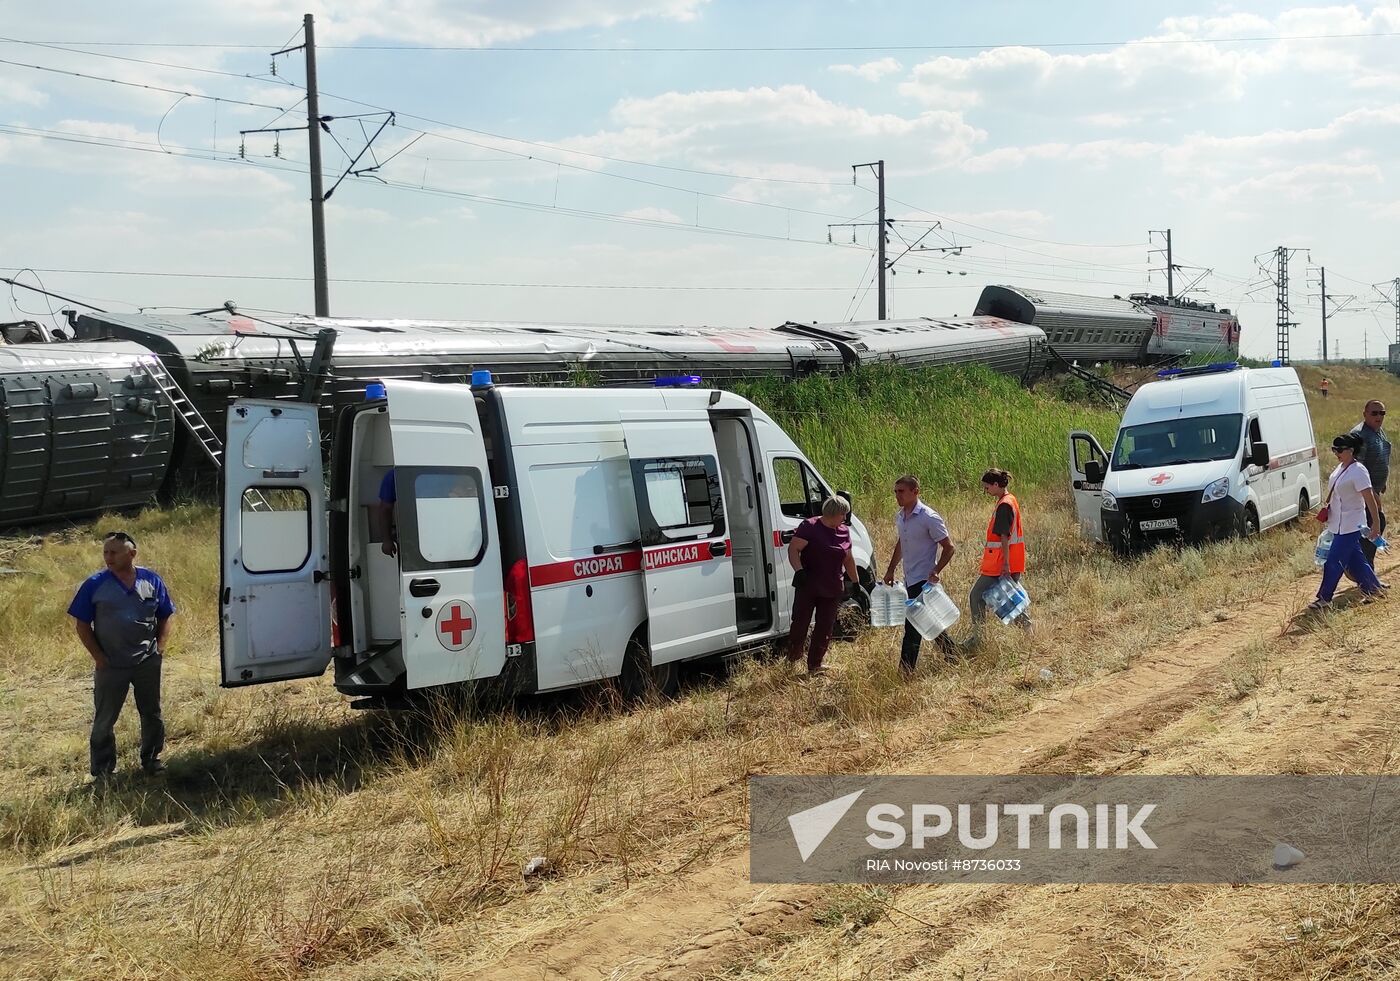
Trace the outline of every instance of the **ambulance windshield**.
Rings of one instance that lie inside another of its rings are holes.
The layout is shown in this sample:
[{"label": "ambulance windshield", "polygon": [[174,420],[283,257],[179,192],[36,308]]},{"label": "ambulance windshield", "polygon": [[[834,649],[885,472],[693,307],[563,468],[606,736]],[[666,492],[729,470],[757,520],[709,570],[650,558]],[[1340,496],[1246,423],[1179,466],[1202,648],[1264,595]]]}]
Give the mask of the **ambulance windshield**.
[{"label": "ambulance windshield", "polygon": [[1125,428],[1120,431],[1113,454],[1112,469],[1116,471],[1213,461],[1231,458],[1239,451],[1243,418],[1241,414],[1222,414],[1159,421]]}]

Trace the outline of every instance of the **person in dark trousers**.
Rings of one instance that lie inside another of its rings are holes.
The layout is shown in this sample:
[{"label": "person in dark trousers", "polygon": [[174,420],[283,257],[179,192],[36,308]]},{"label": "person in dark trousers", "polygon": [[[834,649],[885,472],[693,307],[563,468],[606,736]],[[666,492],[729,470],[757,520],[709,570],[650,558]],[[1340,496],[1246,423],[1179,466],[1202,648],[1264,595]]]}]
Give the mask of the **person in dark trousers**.
[{"label": "person in dark trousers", "polygon": [[1365,538],[1373,539],[1379,535],[1379,508],[1366,467],[1357,464],[1356,455],[1362,444],[1362,437],[1353,431],[1335,437],[1332,445],[1338,464],[1330,476],[1321,516],[1333,537],[1324,567],[1322,581],[1315,600],[1307,607],[1311,611],[1321,611],[1329,607],[1344,571],[1359,583],[1367,603],[1383,593],[1383,587],[1361,552],[1360,541]]},{"label": "person in dark trousers", "polygon": [[103,779],[116,771],[117,751],[114,729],[129,689],[133,690],[141,728],[140,757],[142,767],[151,775],[166,769],[160,758],[164,745],[165,730],[160,707],[160,687],[163,652],[175,607],[161,578],[154,571],[136,566],[137,545],[130,535],[117,530],[104,536],[103,558],[106,568],[81,583],[69,607],[79,639],[94,661],[94,717],[90,738],[90,772],[95,779]]},{"label": "person in dark trousers", "polygon": [[[895,516],[897,541],[884,576],[884,583],[893,584],[895,569],[903,561],[908,599],[917,596],[926,583],[939,584],[941,575],[956,551],[943,518],[919,498],[920,483],[916,475],[906,474],[895,480],[894,492],[898,509]],[[901,669],[907,677],[915,670],[923,636],[906,621],[901,648]],[[957,647],[945,632],[939,636],[936,642],[946,657],[951,658],[957,655]]]},{"label": "person in dark trousers", "polygon": [[[980,573],[969,594],[969,612],[975,632],[985,618],[986,608],[983,596],[1003,576],[1009,576],[1019,583],[1026,567],[1026,553],[1021,511],[1017,498],[1008,491],[1011,475],[1007,470],[992,468],[983,473],[981,481],[983,491],[998,501],[988,525]],[[1029,617],[1023,612],[1017,619],[1018,626],[1028,630],[1033,626]]]},{"label": "person in dark trousers", "polygon": [[390,467],[386,472],[381,481],[375,508],[378,518],[379,527],[383,536],[380,544],[381,550],[384,554],[392,557],[396,556],[398,551],[396,521],[396,479],[395,468]]},{"label": "person in dark trousers", "polygon": [[814,675],[824,672],[823,663],[840,606],[846,595],[845,575],[853,582],[859,582],[858,570],[851,552],[850,536],[846,521],[850,506],[843,497],[831,496],[824,501],[821,516],[807,519],[796,529],[788,548],[788,558],[794,570],[794,597],[788,660],[796,664],[802,660],[808,627],[815,618],[811,640],[806,649],[808,673]]},{"label": "person in dark trousers", "polygon": [[[1363,410],[1363,418],[1350,432],[1361,437],[1362,446],[1357,460],[1366,468],[1370,478],[1379,516],[1379,534],[1383,536],[1387,523],[1382,500],[1387,486],[1391,444],[1383,431],[1386,409],[1384,403],[1378,400],[1369,400]],[[1376,546],[1370,538],[1363,536],[1360,541],[1360,547],[1366,562],[1374,568]]]}]

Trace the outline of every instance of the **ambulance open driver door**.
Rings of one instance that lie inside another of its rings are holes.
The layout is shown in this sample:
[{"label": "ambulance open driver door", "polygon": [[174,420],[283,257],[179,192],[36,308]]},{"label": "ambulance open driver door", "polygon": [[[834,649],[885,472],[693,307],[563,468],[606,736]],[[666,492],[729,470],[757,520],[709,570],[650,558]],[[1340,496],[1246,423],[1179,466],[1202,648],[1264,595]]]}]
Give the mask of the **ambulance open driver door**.
[{"label": "ambulance open driver door", "polygon": [[648,642],[653,666],[730,649],[737,643],[737,623],[732,561],[714,437],[707,412],[683,410],[620,413],[637,501],[648,624]]},{"label": "ambulance open driver door", "polygon": [[220,593],[221,685],[233,687],[315,676],[323,674],[332,657],[327,515],[316,404],[239,399],[230,406],[226,430],[221,535],[221,588]]},{"label": "ambulance open driver door", "polygon": [[500,551],[485,444],[472,390],[464,386],[392,381],[386,383],[396,494],[395,512],[400,568],[401,636],[408,688],[416,689],[499,675],[505,663],[503,588]]}]

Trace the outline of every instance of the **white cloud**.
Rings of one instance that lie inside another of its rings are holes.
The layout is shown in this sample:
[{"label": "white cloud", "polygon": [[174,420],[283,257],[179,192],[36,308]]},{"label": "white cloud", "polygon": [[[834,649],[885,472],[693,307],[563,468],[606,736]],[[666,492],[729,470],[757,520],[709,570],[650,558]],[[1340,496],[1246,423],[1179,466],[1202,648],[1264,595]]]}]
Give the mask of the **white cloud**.
[{"label": "white cloud", "polygon": [[47,95],[31,85],[17,79],[0,76],[0,106],[43,106],[48,100]]},{"label": "white cloud", "polygon": [[1123,112],[1103,112],[1081,116],[1078,121],[1085,125],[1103,128],[1124,128],[1141,122],[1144,118],[1139,114],[1135,114]]},{"label": "white cloud", "polygon": [[1376,182],[1382,179],[1381,167],[1368,163],[1311,163],[1246,178],[1231,185],[1219,188],[1215,193],[1216,199],[1224,201],[1255,195],[1272,204],[1281,200],[1295,202],[1355,196],[1358,184]]},{"label": "white cloud", "polygon": [[[940,56],[915,66],[898,92],[928,105],[958,109],[987,105],[1041,115],[1082,117],[1084,105],[1096,105],[1095,125],[1113,124],[1121,115],[1135,118],[1172,112],[1179,107],[1238,102],[1252,83],[1282,79],[1298,72],[1345,79],[1356,88],[1395,88],[1400,82],[1394,69],[1393,46],[1380,39],[1373,43],[1354,38],[1329,39],[1318,35],[1381,35],[1400,31],[1400,7],[1378,4],[1366,12],[1353,5],[1291,9],[1269,19],[1248,13],[1219,17],[1180,17],[1164,19],[1156,32],[1128,44],[1101,51],[1056,53],[1032,47],[1000,47],[966,57]],[[1224,45],[1210,42],[1226,37],[1290,36],[1299,39]]]},{"label": "white cloud", "polygon": [[1080,164],[1090,168],[1103,168],[1117,161],[1140,159],[1158,154],[1165,148],[1160,143],[1119,139],[1106,139],[1074,143],[1056,142],[998,148],[968,158],[960,163],[960,167],[971,174],[1011,169],[1033,162],[1066,162]]},{"label": "white cloud", "polygon": [[[35,135],[0,133],[0,160],[13,165],[48,171],[101,175],[104,182],[126,179],[120,190],[171,197],[217,194],[273,197],[291,191],[292,185],[284,177],[250,165],[197,159],[177,152],[163,153],[154,133],[128,124],[101,120],[63,119],[39,128],[72,138],[68,141],[48,139]],[[73,142],[89,138],[102,145]]]},{"label": "white cloud", "polygon": [[906,116],[832,102],[803,85],[671,92],[652,97],[624,99],[615,105],[610,115],[618,127],[563,141],[570,148],[631,159],[686,160],[689,167],[792,180],[830,180],[833,170],[832,161],[867,159],[883,155],[922,172],[966,155],[986,135],[965,122],[960,114],[935,110]]},{"label": "white cloud", "polygon": [[667,209],[655,207],[643,207],[624,212],[625,217],[649,221],[679,224],[683,222],[680,216]]},{"label": "white cloud", "polygon": [[891,56],[859,65],[847,64],[838,64],[829,66],[829,70],[835,73],[853,75],[871,82],[876,82],[888,75],[900,72],[904,66]]}]

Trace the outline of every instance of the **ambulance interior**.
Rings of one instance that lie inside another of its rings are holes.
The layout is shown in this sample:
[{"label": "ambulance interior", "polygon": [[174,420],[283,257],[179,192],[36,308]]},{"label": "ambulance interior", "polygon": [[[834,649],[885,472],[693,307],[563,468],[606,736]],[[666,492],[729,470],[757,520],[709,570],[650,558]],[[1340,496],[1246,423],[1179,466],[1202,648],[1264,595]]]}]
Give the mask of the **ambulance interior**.
[{"label": "ambulance interior", "polygon": [[768,629],[772,623],[773,604],[770,598],[768,563],[771,547],[764,532],[765,525],[761,510],[761,495],[756,476],[757,458],[751,433],[741,418],[712,413],[712,424],[718,457],[730,540],[736,607],[737,630],[740,635],[757,633]]},{"label": "ambulance interior", "polygon": [[400,580],[398,559],[384,552],[382,545],[391,533],[378,508],[380,484],[393,465],[388,413],[381,411],[357,412],[354,422],[352,469],[347,505],[350,517],[348,553],[351,569],[358,567],[359,575],[350,579],[353,632],[356,654],[385,652],[398,647],[400,639]]}]

